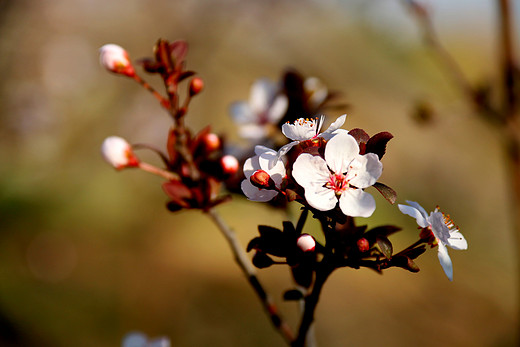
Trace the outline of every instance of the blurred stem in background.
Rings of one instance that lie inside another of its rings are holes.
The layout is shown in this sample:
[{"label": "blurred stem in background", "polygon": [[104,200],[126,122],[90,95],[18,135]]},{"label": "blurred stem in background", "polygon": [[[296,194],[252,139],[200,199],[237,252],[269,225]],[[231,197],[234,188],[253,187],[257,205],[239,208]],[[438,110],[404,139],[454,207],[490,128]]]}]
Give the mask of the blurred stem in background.
[{"label": "blurred stem in background", "polygon": [[[469,105],[474,111],[475,115],[491,124],[501,136],[506,168],[509,174],[510,184],[510,209],[515,243],[517,269],[520,269],[520,124],[518,108],[520,90],[519,85],[520,71],[515,61],[514,52],[514,20],[512,4],[512,0],[496,0],[498,19],[497,42],[499,47],[498,64],[500,68],[500,85],[495,88],[500,96],[495,104],[491,99],[492,86],[482,88],[473,86],[469,81],[458,64],[441,43],[433,26],[431,16],[428,9],[420,3],[414,0],[403,0],[402,2],[416,19],[422,31],[424,43],[428,45],[435,57],[451,79],[456,87],[461,91]],[[520,318],[520,308],[517,316]]]}]

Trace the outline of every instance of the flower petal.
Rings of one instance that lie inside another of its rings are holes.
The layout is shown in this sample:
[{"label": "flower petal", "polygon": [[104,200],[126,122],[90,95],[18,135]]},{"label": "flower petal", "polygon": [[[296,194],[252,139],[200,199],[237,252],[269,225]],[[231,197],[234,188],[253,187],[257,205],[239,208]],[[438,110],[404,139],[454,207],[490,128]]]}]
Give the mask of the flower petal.
[{"label": "flower petal", "polygon": [[241,188],[244,194],[250,200],[260,202],[266,202],[271,200],[279,193],[274,190],[267,190],[258,188],[252,185],[248,177],[241,182]]},{"label": "flower petal", "polygon": [[358,188],[366,188],[373,185],[381,175],[383,167],[377,155],[372,153],[369,153],[362,156],[360,154],[350,163],[347,178],[353,177],[348,182]]},{"label": "flower petal", "polygon": [[243,101],[239,101],[231,104],[229,111],[234,122],[238,124],[244,124],[248,123],[255,122],[255,115],[253,114],[249,104]]},{"label": "flower petal", "polygon": [[306,153],[301,153],[298,157],[293,165],[293,169],[292,174],[297,183],[305,189],[310,188],[315,192],[319,187],[323,187],[328,181],[330,174],[326,163],[323,158]]},{"label": "flower petal", "polygon": [[443,245],[439,243],[438,248],[439,246],[438,253],[438,258],[443,269],[446,275],[451,282],[453,279],[453,270],[451,258],[450,258],[446,247]]},{"label": "flower petal", "polygon": [[321,211],[327,211],[335,208],[338,202],[335,192],[331,189],[326,188],[322,186],[309,186],[305,188],[305,197],[309,205]]},{"label": "flower petal", "polygon": [[348,216],[355,217],[370,217],[373,213],[375,211],[376,205],[374,198],[369,194],[360,189],[348,189],[342,193],[339,201],[339,205],[343,213]]},{"label": "flower petal", "polygon": [[256,141],[263,139],[267,137],[267,130],[265,126],[252,123],[248,123],[250,124],[244,124],[240,125],[239,130],[238,128],[239,136],[243,138],[251,140]]},{"label": "flower petal", "polygon": [[275,183],[275,184],[279,189],[282,181],[286,174],[285,166],[283,161],[279,160],[275,151],[269,151],[261,154],[258,160],[260,168],[268,173],[271,177]]},{"label": "flower petal", "polygon": [[465,250],[468,248],[468,244],[463,235],[458,231],[450,231],[450,236],[447,243],[448,246],[456,250]]},{"label": "flower petal", "polygon": [[342,132],[335,136],[327,142],[325,149],[325,161],[331,170],[336,173],[344,173],[346,172],[351,161],[359,155],[359,147],[356,141],[352,136]]},{"label": "flower petal", "polygon": [[440,242],[444,245],[448,244],[448,240],[450,236],[449,229],[445,223],[444,217],[441,212],[431,212],[429,219],[432,227],[432,231],[436,238],[440,240]]},{"label": "flower petal", "polygon": [[299,141],[294,141],[282,146],[278,151],[278,155],[277,153],[278,158],[279,158],[284,155],[293,147],[299,144]]},{"label": "flower petal", "polygon": [[336,119],[329,127],[328,129],[323,132],[323,134],[329,134],[338,129],[345,123],[346,117],[348,115],[344,114]]},{"label": "flower petal", "polygon": [[[423,228],[429,226],[429,222],[427,220],[422,214],[420,210],[419,210],[415,207],[402,204],[398,204],[398,207],[401,212],[414,218],[415,218],[418,225]],[[410,203],[410,200],[406,202]]]},{"label": "flower petal", "polygon": [[413,207],[417,209],[421,214],[426,221],[428,220],[428,216],[429,216],[425,209],[419,204],[416,202],[408,200],[405,200],[407,204],[408,204]]},{"label": "flower petal", "polygon": [[288,98],[284,95],[278,95],[274,100],[268,111],[267,117],[268,117],[269,122],[276,125],[285,114],[287,110],[288,106]]},{"label": "flower petal", "polygon": [[259,114],[267,110],[270,102],[274,95],[276,90],[276,86],[270,81],[266,78],[263,78],[256,81],[251,88],[249,103],[252,111],[255,115]]}]

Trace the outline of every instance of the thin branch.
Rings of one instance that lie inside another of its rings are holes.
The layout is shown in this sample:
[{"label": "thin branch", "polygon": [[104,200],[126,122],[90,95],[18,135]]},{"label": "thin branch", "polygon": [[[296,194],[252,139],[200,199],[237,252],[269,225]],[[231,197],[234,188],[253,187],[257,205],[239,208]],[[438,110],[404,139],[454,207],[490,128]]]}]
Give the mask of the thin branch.
[{"label": "thin branch", "polygon": [[294,339],[294,335],[290,327],[283,319],[278,312],[277,306],[269,295],[264,289],[256,275],[256,269],[254,268],[239,242],[234,231],[229,227],[214,208],[210,208],[206,212],[211,219],[222,233],[229,245],[234,256],[235,260],[248,280],[261,302],[272,323],[288,344],[289,346]]}]

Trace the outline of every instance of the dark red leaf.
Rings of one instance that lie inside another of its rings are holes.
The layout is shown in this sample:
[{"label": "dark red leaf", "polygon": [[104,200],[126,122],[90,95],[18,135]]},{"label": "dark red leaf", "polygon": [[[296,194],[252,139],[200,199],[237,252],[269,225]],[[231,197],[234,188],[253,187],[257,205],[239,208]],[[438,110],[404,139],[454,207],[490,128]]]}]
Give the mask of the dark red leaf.
[{"label": "dark red leaf", "polygon": [[384,198],[392,204],[396,202],[397,197],[397,193],[391,188],[379,182],[376,182],[373,186],[382,194]]},{"label": "dark red leaf", "polygon": [[384,256],[388,259],[391,259],[392,257],[393,252],[393,248],[392,244],[387,237],[383,236],[380,236],[376,237],[376,242]]},{"label": "dark red leaf", "polygon": [[366,147],[366,153],[374,153],[378,155],[379,159],[381,159],[385,153],[386,151],[386,146],[389,140],[393,138],[392,134],[388,132],[381,132],[371,137],[368,141]]},{"label": "dark red leaf", "polygon": [[363,129],[357,128],[350,130],[348,133],[355,138],[359,145],[362,143],[367,143],[370,139],[370,137]]}]

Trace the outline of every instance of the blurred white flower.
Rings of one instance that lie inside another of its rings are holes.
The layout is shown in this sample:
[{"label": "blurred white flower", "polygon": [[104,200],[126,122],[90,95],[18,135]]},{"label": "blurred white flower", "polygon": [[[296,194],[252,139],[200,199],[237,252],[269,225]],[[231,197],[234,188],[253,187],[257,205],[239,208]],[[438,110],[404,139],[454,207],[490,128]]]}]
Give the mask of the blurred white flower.
[{"label": "blurred white flower", "polygon": [[313,109],[317,109],[323,104],[326,99],[328,95],[328,90],[325,84],[319,79],[315,77],[310,77],[305,79],[303,87],[304,87],[304,91],[307,98],[307,102]]},{"label": "blurred white flower", "polygon": [[309,119],[300,118],[292,123],[286,123],[282,125],[282,132],[285,136],[294,141],[281,147],[278,152],[278,158],[286,154],[289,150],[300,142],[313,139],[318,137],[322,137],[326,140],[330,140],[333,136],[342,132],[349,133],[343,129],[339,129],[344,123],[346,119],[346,114],[337,118],[336,121],[331,124],[327,130],[322,133],[318,133],[321,129],[325,117],[323,115],[318,118]]},{"label": "blurred white flower", "polygon": [[112,136],[105,139],[101,147],[101,152],[105,161],[117,169],[121,169],[127,167],[133,167],[138,166],[139,162],[138,158],[133,153],[131,145],[124,139],[116,136]]},{"label": "blurred white flower", "polygon": [[129,58],[128,54],[125,49],[118,45],[114,44],[106,44],[99,49],[100,55],[100,63],[108,70],[115,73],[126,75],[131,77],[135,75],[135,70]]},{"label": "blurred white flower", "polygon": [[260,141],[268,137],[270,129],[279,122],[285,114],[288,106],[288,100],[286,96],[280,93],[279,87],[274,83],[264,78],[256,81],[251,88],[249,102],[241,101],[233,103],[230,108],[230,112],[233,120],[239,127],[239,135],[244,138],[253,141]]},{"label": "blurred white flower", "polygon": [[[244,164],[243,170],[246,178],[241,182],[241,188],[248,199],[255,201],[266,202],[274,198],[278,193],[278,191],[273,189],[262,189],[252,184],[250,179],[253,174],[259,170],[261,170],[268,174],[274,183],[275,187],[279,189],[286,174],[284,163],[276,158],[277,152],[264,146],[255,146],[255,156],[248,158]],[[276,162],[273,166],[269,163],[274,161]]]},{"label": "blurred white flower", "polygon": [[139,332],[133,332],[127,334],[123,339],[121,346],[124,347],[170,347],[171,345],[170,341],[167,337],[162,337],[150,339],[144,334]]},{"label": "blurred white flower", "polygon": [[451,219],[440,211],[438,207],[428,215],[425,209],[416,202],[406,200],[407,205],[399,204],[398,206],[401,212],[414,218],[420,227],[429,229],[435,238],[435,241],[438,245],[438,257],[443,270],[451,282],[453,279],[453,270],[451,258],[449,257],[446,245],[456,250],[466,250],[468,246],[467,242],[464,237],[460,232],[458,227],[455,226]]},{"label": "blurred white flower", "polygon": [[305,197],[309,205],[321,211],[327,211],[335,208],[339,199],[339,207],[345,215],[355,217],[370,217],[376,208],[374,197],[362,190],[373,185],[382,174],[382,165],[377,155],[372,153],[368,153],[364,155],[359,155],[359,147],[355,139],[350,135],[344,132],[340,132],[326,143],[324,158],[306,153],[300,154],[294,163],[292,174],[297,183],[305,189]]}]

